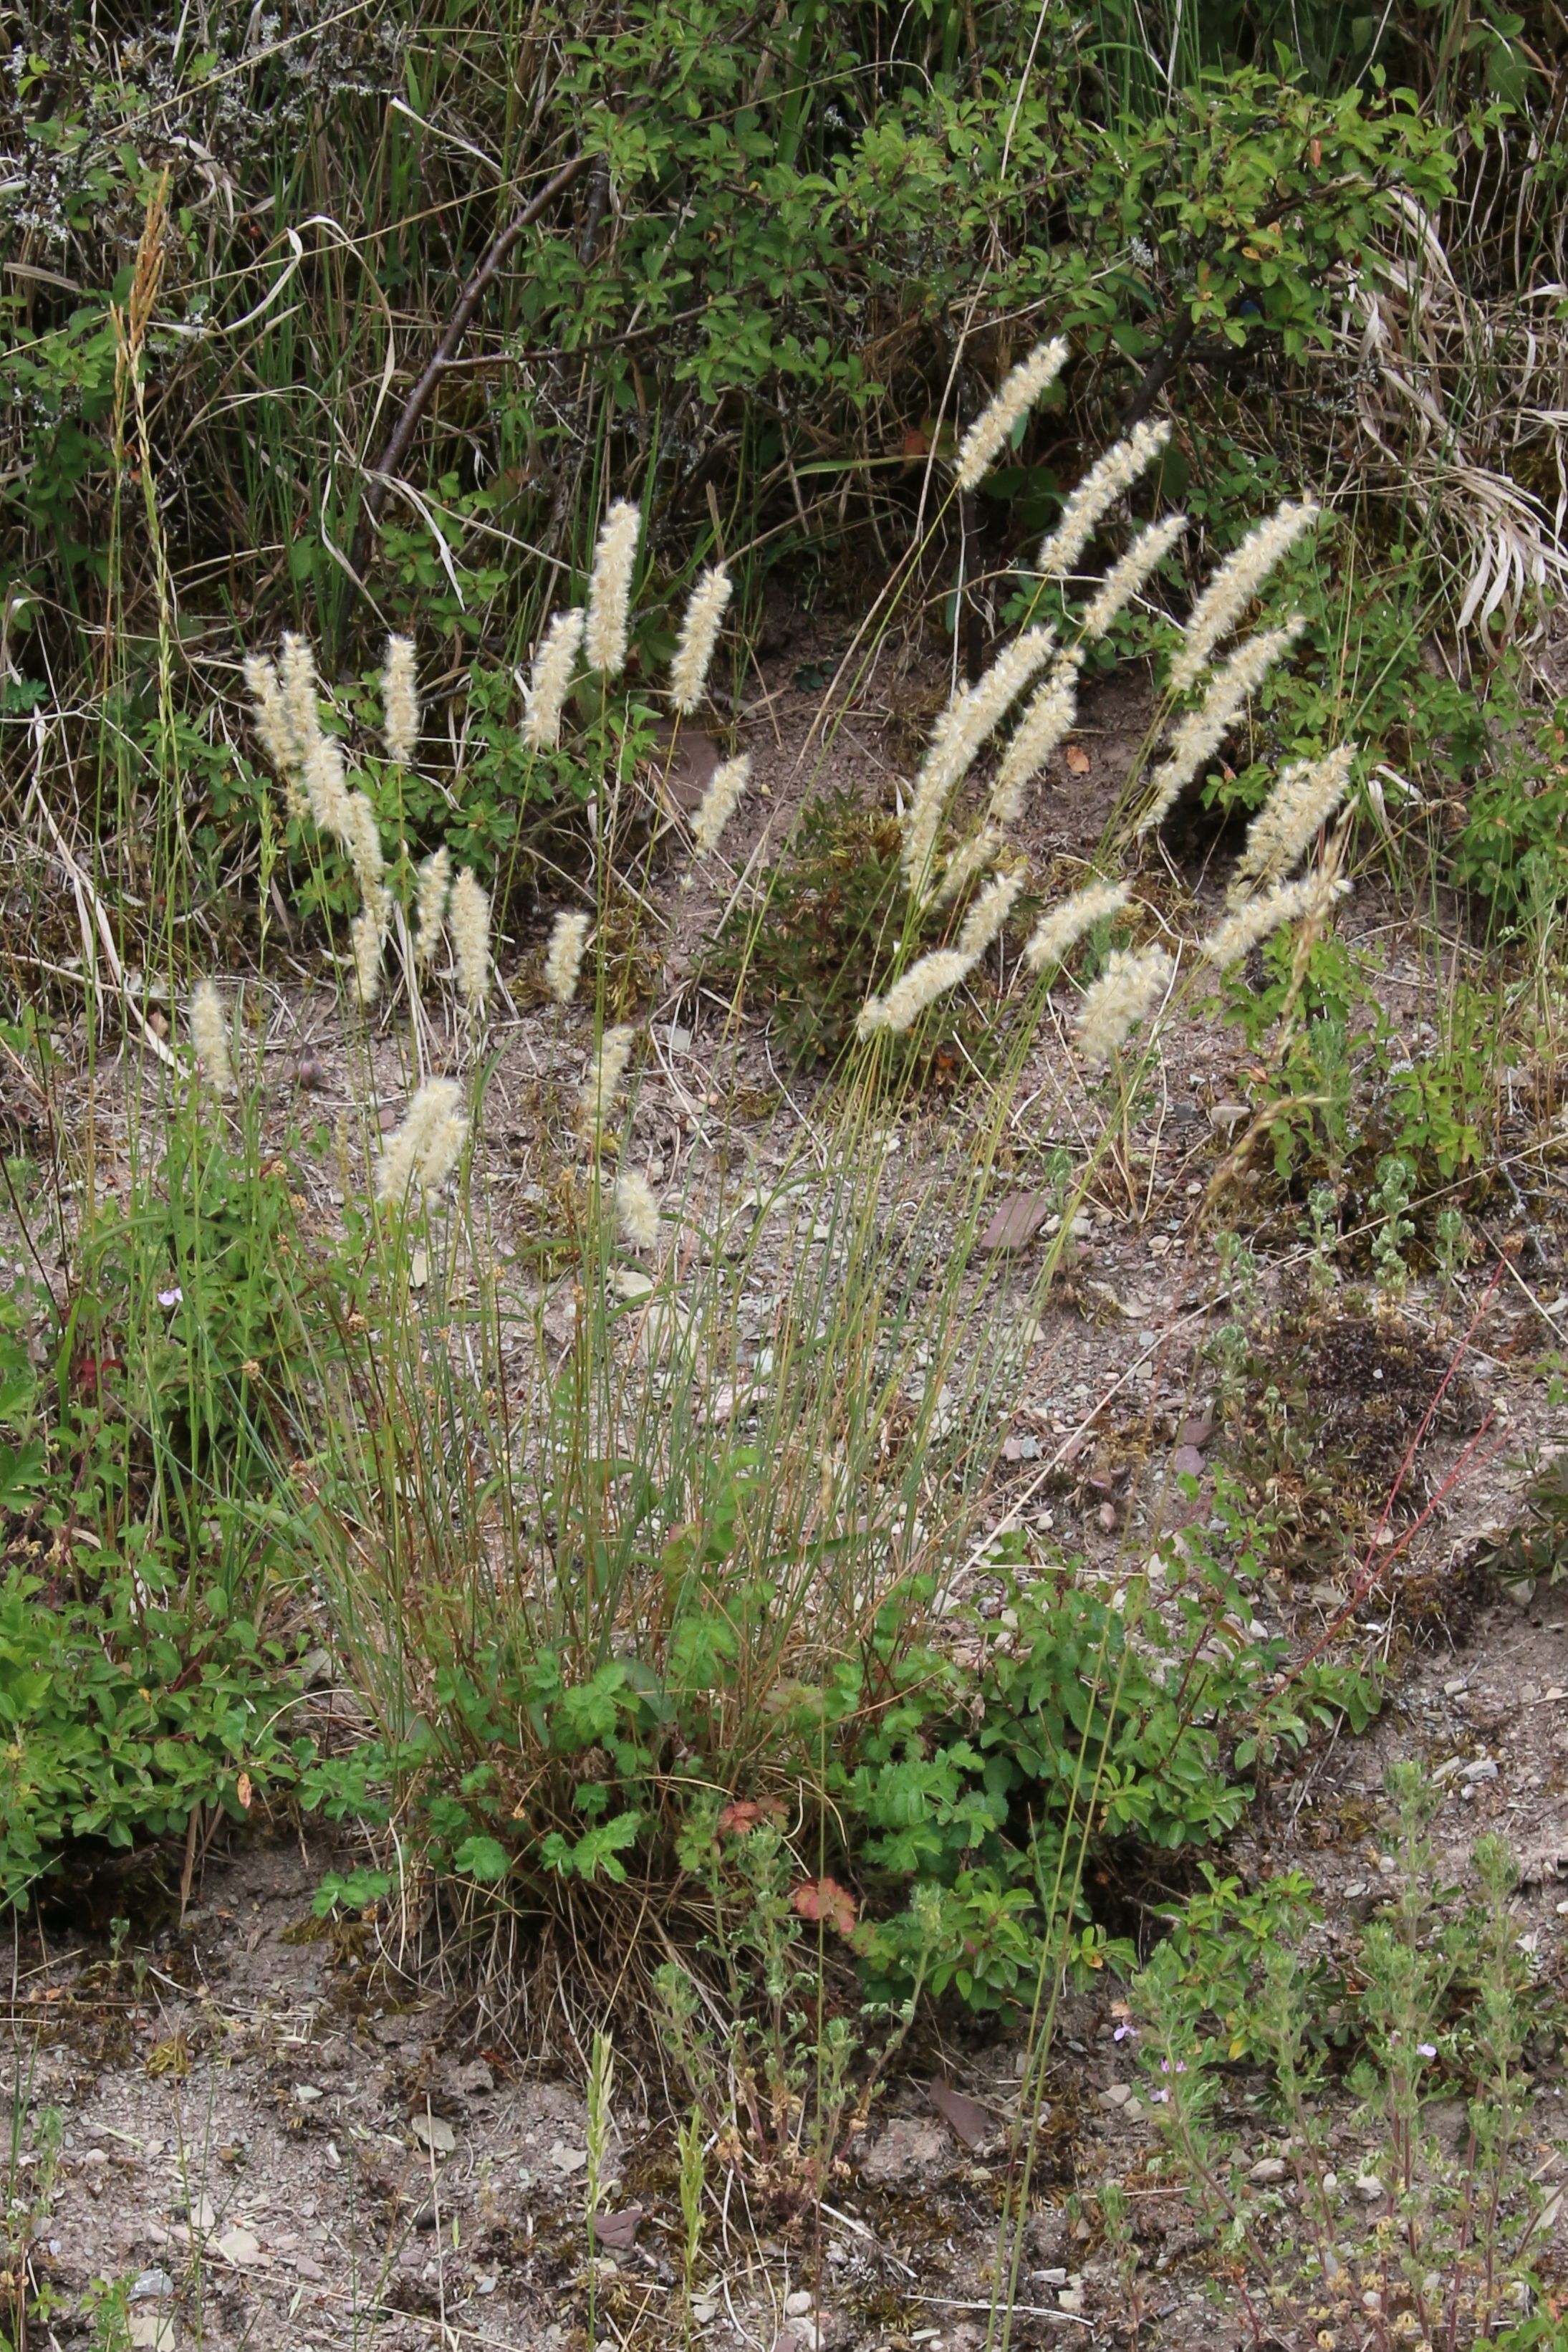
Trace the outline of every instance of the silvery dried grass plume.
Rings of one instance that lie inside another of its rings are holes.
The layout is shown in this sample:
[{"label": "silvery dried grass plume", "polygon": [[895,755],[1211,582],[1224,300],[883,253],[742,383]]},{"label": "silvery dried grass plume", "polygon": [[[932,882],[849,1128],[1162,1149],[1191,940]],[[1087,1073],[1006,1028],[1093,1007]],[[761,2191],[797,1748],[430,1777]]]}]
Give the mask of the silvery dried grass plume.
[{"label": "silvery dried grass plume", "polygon": [[282,640],[278,668],[280,690],[293,741],[295,763],[302,767],[310,747],[320,734],[317,677],[312,647],[308,639],[296,633],[286,633]]},{"label": "silvery dried grass plume", "polygon": [[444,844],[423,860],[418,869],[414,950],[417,964],[427,965],[435,953],[444,919],[451,886],[451,860],[449,849]]},{"label": "silvery dried grass plume", "polygon": [[308,746],[303,763],[302,778],[314,822],[321,834],[347,844],[350,822],[348,804],[350,794],[341,744],[336,738],[319,730]]},{"label": "silvery dried grass plume", "polygon": [[1030,970],[1038,973],[1059,965],[1079,940],[1097,924],[1122,910],[1128,904],[1129,891],[1124,884],[1093,884],[1082,888],[1043,917],[1024,948],[1024,959]]},{"label": "silvery dried grass plume", "polygon": [[577,988],[591,927],[591,919],[585,912],[561,911],[554,920],[544,962],[544,983],[550,996],[563,1005],[571,1002]]},{"label": "silvery dried grass plume", "polygon": [[225,1097],[234,1091],[229,1026],[217,990],[210,979],[203,979],[193,988],[188,1009],[188,1022],[191,1045],[200,1073],[215,1093]]},{"label": "silvery dried grass plume", "polygon": [[1231,894],[1287,876],[1338,809],[1350,785],[1354,747],[1345,743],[1319,760],[1295,762],[1282,772],[1269,798],[1253,819],[1232,877]]},{"label": "silvery dried grass plume", "polygon": [[385,866],[379,823],[368,796],[360,791],[345,790],[338,832],[352,865],[362,899],[367,906],[374,901],[381,890]]},{"label": "silvery dried grass plume", "polygon": [[967,431],[956,457],[956,480],[960,490],[975,489],[1019,424],[1059,375],[1070,353],[1066,340],[1059,338],[1037,345],[1025,359],[1013,367],[991,400]]},{"label": "silvery dried grass plume", "polygon": [[936,895],[935,903],[939,905],[956,898],[977,876],[993,863],[1002,845],[1005,837],[1000,826],[988,822],[951,856],[944,870],[941,885]]},{"label": "silvery dried grass plume", "polygon": [[1207,760],[1224,740],[1248,700],[1257,689],[1276,660],[1286,651],[1305,625],[1301,616],[1294,616],[1284,625],[1249,639],[1215,675],[1201,707],[1185,715],[1171,731],[1170,751],[1153,778],[1155,799],[1136,828],[1144,834],[1158,826]]},{"label": "silvery dried grass plume", "polygon": [[298,761],[293,730],[274,663],[262,656],[247,655],[241,667],[252,704],[253,723],[264,752],[277,775],[297,792]]},{"label": "silvery dried grass plume", "polygon": [[1004,827],[1015,824],[1021,811],[1025,791],[1071,730],[1076,719],[1077,656],[1063,656],[1032,696],[1003,754],[994,783],[988,814],[991,821]]},{"label": "silvery dried grass plume", "polygon": [[[439,1078],[427,1080],[415,1093],[404,1121],[387,1139],[376,1163],[375,1186],[377,1199],[384,1202],[401,1202],[415,1181],[429,1187],[439,1183],[450,1171],[461,1150],[466,1124],[462,1113],[461,1089],[454,1080]],[[453,1127],[456,1129],[456,1150],[453,1150]]]},{"label": "silvery dried grass plume", "polygon": [[960,982],[973,968],[975,959],[956,950],[943,950],[924,956],[894,983],[884,997],[869,999],[862,1006],[857,1021],[856,1035],[862,1041],[882,1029],[896,1034],[904,1032],[940,996]]},{"label": "silvery dried grass plume", "polygon": [[658,1240],[660,1219],[658,1200],[645,1176],[635,1169],[624,1168],[619,1172],[614,1190],[614,1206],[622,1235],[631,1246],[645,1250],[653,1247]]},{"label": "silvery dried grass plume", "polygon": [[1109,570],[1084,615],[1082,633],[1085,643],[1099,639],[1177,543],[1187,527],[1187,517],[1176,514],[1145,528],[1121,559]]},{"label": "silvery dried grass plume", "polygon": [[743,754],[720,764],[714,772],[692,823],[694,848],[699,856],[712,854],[743,795],[750,774],[749,755]]},{"label": "silvery dried grass plume", "polygon": [[686,606],[680,639],[671,669],[669,698],[674,710],[687,715],[697,708],[702,698],[725,614],[734,591],[729,572],[721,565],[706,569],[694,588]]},{"label": "silvery dried grass plume", "polygon": [[379,994],[382,960],[390,908],[388,893],[379,892],[377,900],[365,904],[350,924],[350,940],[359,1002],[367,1008],[374,1003]]},{"label": "silvery dried grass plume", "polygon": [[1036,569],[1050,579],[1069,573],[1108,509],[1136,482],[1156,454],[1169,442],[1172,427],[1168,421],[1138,424],[1125,439],[1117,442],[1098,461],[1066,500],[1057,527],[1043,541],[1036,560]]},{"label": "silvery dried grass plume", "polygon": [[920,893],[926,887],[944,813],[950,798],[988,739],[1019,694],[1049,657],[1056,638],[1051,627],[1030,629],[1004,651],[974,687],[962,687],[954,694],[934,727],[904,821],[903,866],[910,890]]},{"label": "silvery dried grass plume", "polygon": [[421,720],[414,646],[411,639],[393,634],[387,638],[382,687],[384,743],[389,761],[403,765],[412,764],[418,740]]},{"label": "silvery dried grass plume", "polygon": [[555,614],[536,653],[520,732],[523,741],[535,749],[553,749],[559,741],[561,716],[570,688],[584,633],[585,618],[581,610],[574,608]]},{"label": "silvery dried grass plume", "polygon": [[1170,675],[1170,685],[1177,691],[1185,691],[1196,683],[1218,641],[1230,633],[1272,569],[1321,511],[1312,501],[1286,502],[1255,529],[1216,573],[1190,614]]},{"label": "silvery dried grass plume", "polygon": [[1302,918],[1319,926],[1337,901],[1349,894],[1350,883],[1331,874],[1317,873],[1294,882],[1277,883],[1256,898],[1245,900],[1227,915],[1199,944],[1199,954],[1221,971],[1231,967],[1286,924]]},{"label": "silvery dried grass plume", "polygon": [[1176,968],[1171,957],[1158,946],[1138,950],[1113,950],[1103,974],[1087,989],[1077,1014],[1077,1046],[1086,1061],[1098,1066],[1109,1062],[1134,1026],[1145,1020],[1170,985]]},{"label": "silvery dried grass plume", "polygon": [[579,1097],[578,1124],[591,1138],[597,1138],[608,1118],[623,1078],[630,1057],[634,1032],[629,1024],[621,1024],[605,1030],[591,1059]]},{"label": "silvery dried grass plume", "polygon": [[627,649],[632,583],[641,530],[640,509],[622,499],[612,505],[600,532],[591,580],[583,643],[591,667],[608,677],[618,675],[623,667]]},{"label": "silvery dried grass plume", "polygon": [[474,1008],[483,1004],[488,991],[490,976],[490,898],[468,868],[461,868],[453,883],[446,922],[452,940],[459,991],[465,1003]]},{"label": "silvery dried grass plume", "polygon": [[956,944],[957,951],[977,964],[999,935],[1025,883],[1026,874],[1022,867],[994,879],[967,912]]}]

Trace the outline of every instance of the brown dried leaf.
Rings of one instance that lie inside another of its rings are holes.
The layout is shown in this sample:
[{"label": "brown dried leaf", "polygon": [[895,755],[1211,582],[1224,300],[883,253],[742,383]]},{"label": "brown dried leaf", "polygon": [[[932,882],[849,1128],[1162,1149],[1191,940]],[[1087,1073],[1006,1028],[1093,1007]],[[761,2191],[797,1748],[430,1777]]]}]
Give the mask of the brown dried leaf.
[{"label": "brown dried leaf", "polygon": [[996,2126],[988,2112],[979,2102],[937,2078],[932,2081],[929,2090],[930,2105],[967,2147],[976,2147],[994,2136]]}]

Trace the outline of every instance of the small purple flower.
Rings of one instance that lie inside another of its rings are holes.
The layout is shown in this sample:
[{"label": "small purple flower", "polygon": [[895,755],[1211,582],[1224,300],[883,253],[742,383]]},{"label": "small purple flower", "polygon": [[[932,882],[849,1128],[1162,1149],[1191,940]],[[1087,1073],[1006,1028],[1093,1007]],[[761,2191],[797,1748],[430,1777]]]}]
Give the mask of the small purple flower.
[{"label": "small purple flower", "polygon": [[169,1288],[160,1291],[157,1295],[158,1304],[164,1308],[172,1308],[183,1303],[183,1288],[176,1283]]},{"label": "small purple flower", "polygon": [[1437,2053],[1436,2045],[1427,2042],[1417,2044],[1418,2054],[1429,2059],[1436,2057]]},{"label": "small purple flower", "polygon": [[1168,2091],[1165,2089],[1155,2089],[1149,2094],[1152,2103],[1168,2103],[1169,2095]]},{"label": "small purple flower", "polygon": [[1119,2042],[1129,2037],[1136,2037],[1137,2028],[1129,2022],[1118,2025],[1113,2032],[1113,2038],[1114,2042]]}]

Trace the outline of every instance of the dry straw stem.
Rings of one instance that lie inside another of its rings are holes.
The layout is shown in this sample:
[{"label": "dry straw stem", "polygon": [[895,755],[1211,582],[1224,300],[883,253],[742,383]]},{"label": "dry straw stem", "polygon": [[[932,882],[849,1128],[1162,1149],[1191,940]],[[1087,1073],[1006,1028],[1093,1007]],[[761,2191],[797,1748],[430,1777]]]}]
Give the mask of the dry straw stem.
[{"label": "dry straw stem", "polygon": [[697,708],[703,697],[726,610],[732,597],[733,582],[723,565],[707,568],[699,578],[688,600],[678,646],[672,664],[669,692],[670,704],[677,713],[687,715]]},{"label": "dry straw stem", "polygon": [[1082,634],[1085,643],[1098,640],[1176,545],[1187,527],[1187,518],[1179,512],[1145,528],[1121,559],[1110,569],[1083,616]]},{"label": "dry straw stem", "polygon": [[460,1154],[466,1129],[460,1087],[453,1080],[438,1078],[427,1080],[415,1093],[405,1119],[386,1142],[376,1162],[375,1195],[382,1203],[402,1202],[414,1182],[432,1188],[445,1179]]},{"label": "dry straw stem", "polygon": [[918,894],[926,888],[944,813],[951,796],[989,736],[1017,698],[1048,659],[1056,639],[1051,627],[1032,628],[1009,646],[973,688],[962,687],[954,694],[935,725],[904,823],[903,866],[910,890]]},{"label": "dry straw stem", "polygon": [[1195,686],[1218,641],[1230,633],[1272,569],[1294,541],[1318,516],[1319,508],[1307,499],[1299,503],[1285,502],[1249,534],[1213,577],[1190,614],[1170,675],[1170,687],[1180,693]]},{"label": "dry straw stem", "polygon": [[962,491],[976,488],[1019,422],[1061,373],[1070,353],[1067,340],[1060,338],[1039,344],[1011,370],[987,406],[969,427],[959,448],[956,467],[956,483]]},{"label": "dry straw stem", "polygon": [[1076,683],[1080,658],[1075,652],[1062,656],[1033,694],[1004,752],[994,784],[988,814],[992,822],[1005,827],[1016,823],[1021,811],[1024,793],[1072,728],[1076,716]]},{"label": "dry straw stem", "polygon": [[562,1006],[570,1003],[576,993],[591,927],[591,918],[584,912],[562,911],[555,919],[545,957],[544,983],[550,996]]},{"label": "dry straw stem", "polygon": [[469,1007],[482,1006],[487,994],[490,977],[490,898],[468,868],[460,869],[452,886],[447,921],[452,939],[459,992]]},{"label": "dry straw stem", "polygon": [[627,649],[632,583],[641,530],[641,510],[628,501],[617,500],[610,508],[599,537],[591,581],[583,642],[590,665],[607,677],[618,675],[624,665]]},{"label": "dry straw stem", "polygon": [[417,927],[414,944],[415,961],[422,966],[429,964],[434,954],[444,919],[451,885],[451,860],[449,849],[444,844],[425,858],[419,867],[416,899]]},{"label": "dry straw stem", "polygon": [[1129,490],[1170,439],[1172,428],[1168,420],[1155,424],[1140,423],[1129,436],[1116,443],[1099,460],[1066,500],[1057,528],[1043,541],[1036,560],[1036,568],[1048,578],[1060,578],[1070,572],[1108,509]]},{"label": "dry straw stem", "polygon": [[693,842],[697,856],[712,854],[744,793],[750,773],[749,755],[742,754],[720,764],[715,771],[693,821]]},{"label": "dry straw stem", "polygon": [[405,766],[412,763],[418,740],[421,720],[414,646],[411,639],[393,634],[387,638],[382,679],[383,735],[388,760]]},{"label": "dry straw stem", "polygon": [[558,744],[563,710],[576,671],[585,625],[583,612],[575,608],[555,614],[536,653],[520,732],[523,742],[535,749],[552,749]]},{"label": "dry straw stem", "polygon": [[578,1123],[580,1129],[595,1141],[602,1131],[625,1074],[634,1034],[630,1024],[620,1024],[605,1030],[590,1061],[579,1098]]},{"label": "dry straw stem", "polygon": [[234,1076],[230,1053],[229,1025],[217,991],[211,979],[202,979],[192,991],[188,1012],[190,1042],[201,1074],[215,1093],[226,1097],[234,1092]]},{"label": "dry straw stem", "polygon": [[1270,668],[1299,635],[1305,623],[1298,614],[1276,629],[1261,633],[1243,645],[1214,676],[1202,706],[1184,716],[1171,732],[1170,751],[1153,779],[1155,798],[1136,829],[1144,834],[1158,826],[1205,762],[1226,738],[1248,700],[1262,683]]},{"label": "dry straw stem", "polygon": [[1134,1027],[1146,1019],[1168,989],[1176,969],[1171,957],[1158,946],[1138,950],[1113,950],[1102,974],[1086,992],[1078,1014],[1077,1039],[1080,1052],[1092,1066],[1109,1063]]},{"label": "dry straw stem", "polygon": [[1128,904],[1129,891],[1123,884],[1092,884],[1044,916],[1024,948],[1024,961],[1036,973],[1059,966],[1078,940],[1098,923],[1122,910]]},{"label": "dry straw stem", "polygon": [[1198,945],[1201,955],[1221,971],[1229,968],[1286,924],[1303,917],[1319,927],[1338,900],[1350,893],[1350,883],[1329,874],[1316,874],[1294,882],[1277,883],[1263,894],[1236,906]]},{"label": "dry straw stem", "polygon": [[641,1250],[650,1249],[657,1243],[660,1221],[658,1200],[643,1173],[629,1167],[619,1171],[614,1191],[614,1205],[621,1233],[629,1245]]},{"label": "dry straw stem", "polygon": [[1287,876],[1338,809],[1349,787],[1354,747],[1345,743],[1319,760],[1295,762],[1281,773],[1271,793],[1252,821],[1231,881],[1231,895]]}]

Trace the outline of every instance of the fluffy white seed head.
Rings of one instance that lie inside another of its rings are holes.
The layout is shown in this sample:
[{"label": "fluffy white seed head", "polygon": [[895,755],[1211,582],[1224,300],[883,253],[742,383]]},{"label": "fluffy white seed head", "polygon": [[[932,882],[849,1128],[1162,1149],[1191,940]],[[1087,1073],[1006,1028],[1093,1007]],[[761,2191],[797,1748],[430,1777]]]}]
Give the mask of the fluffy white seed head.
[{"label": "fluffy white seed head", "polygon": [[388,760],[404,765],[413,763],[421,725],[414,645],[410,638],[392,634],[387,639],[382,677],[383,736]]},{"label": "fluffy white seed head", "polygon": [[385,867],[379,823],[368,796],[361,791],[346,790],[341,811],[340,838],[350,856],[362,900],[367,906],[374,901],[381,890]]},{"label": "fluffy white seed head", "polygon": [[715,771],[692,823],[694,846],[698,856],[707,856],[714,850],[745,792],[750,771],[749,755],[743,754],[721,763]]},{"label": "fluffy white seed head", "polygon": [[435,1191],[444,1184],[458,1164],[467,1139],[468,1121],[461,1112],[455,1112],[443,1118],[433,1129],[422,1158],[418,1172],[421,1182],[426,1190]]},{"label": "fluffy white seed head", "polygon": [[1030,629],[1007,647],[974,687],[960,687],[936,722],[904,822],[903,866],[910,890],[918,894],[926,889],[943,817],[949,800],[996,726],[1048,659],[1055,641],[1051,628]]},{"label": "fluffy white seed head", "polygon": [[974,963],[979,961],[999,935],[1025,883],[1026,873],[1022,867],[994,878],[967,912],[956,944],[957,950]]},{"label": "fluffy white seed head", "polygon": [[474,1008],[483,1004],[487,994],[490,977],[490,898],[468,868],[460,869],[451,887],[447,923],[452,940],[459,991],[465,1003]]},{"label": "fluffy white seed head", "polygon": [[945,867],[941,885],[935,897],[935,903],[941,904],[956,898],[977,876],[993,863],[1002,845],[1004,835],[999,826],[988,822],[954,853]]},{"label": "fluffy white seed head", "polygon": [[308,640],[294,632],[283,636],[278,668],[280,691],[294,747],[294,763],[302,769],[309,749],[320,733],[317,678],[313,652]]},{"label": "fluffy white seed head", "polygon": [[422,862],[418,869],[414,950],[417,964],[426,966],[434,955],[444,923],[451,886],[451,859],[448,848],[443,844]]},{"label": "fluffy white seed head", "polygon": [[1281,773],[1271,793],[1250,824],[1244,847],[1232,877],[1231,894],[1287,876],[1338,809],[1350,785],[1354,747],[1345,743],[1321,759],[1293,763]]},{"label": "fluffy white seed head", "polygon": [[263,751],[276,772],[287,779],[293,775],[297,764],[293,735],[275,665],[266,656],[247,655],[243,661],[243,674],[251,700],[253,722]]},{"label": "fluffy white seed head", "polygon": [[545,956],[544,979],[549,994],[562,1005],[570,1003],[576,992],[591,928],[591,918],[581,911],[561,911],[555,919]]},{"label": "fluffy white seed head", "polygon": [[956,478],[960,490],[975,489],[1009,439],[1016,426],[1059,375],[1070,354],[1067,341],[1059,338],[1037,345],[1009,373],[965,436],[956,458]]},{"label": "fluffy white seed head", "polygon": [[348,804],[350,794],[341,744],[337,738],[319,730],[307,747],[301,773],[313,820],[321,835],[348,845],[350,821]]},{"label": "fluffy white seed head", "polygon": [[1056,530],[1044,540],[1037,558],[1037,569],[1048,578],[1058,578],[1069,573],[1107,511],[1138,479],[1157,453],[1168,444],[1172,428],[1168,421],[1138,424],[1130,436],[1112,446],[1067,499]]},{"label": "fluffy white seed head", "polygon": [[579,1128],[595,1139],[602,1130],[622,1081],[630,1057],[634,1032],[629,1024],[621,1024],[605,1030],[591,1059],[580,1095],[578,1113]]},{"label": "fluffy white seed head", "polygon": [[190,1041],[200,1073],[215,1093],[225,1097],[234,1091],[229,1025],[218,992],[210,979],[203,979],[192,991],[188,1011]]},{"label": "fluffy white seed head", "polygon": [[1128,887],[1119,884],[1092,884],[1079,891],[1042,918],[1025,947],[1024,959],[1030,970],[1038,973],[1061,964],[1076,942],[1097,924],[1122,910],[1129,901]]},{"label": "fluffy white seed head", "polygon": [[363,1007],[373,1005],[380,992],[383,952],[390,912],[390,897],[382,890],[376,899],[366,903],[353,919],[350,929],[358,998]]},{"label": "fluffy white seed head", "polygon": [[686,607],[680,639],[671,669],[669,698],[674,710],[685,715],[695,709],[702,699],[723,620],[734,590],[730,575],[722,565],[706,568],[695,583]]},{"label": "fluffy white seed head", "polygon": [[645,1176],[640,1171],[624,1167],[618,1175],[614,1190],[614,1205],[620,1230],[626,1242],[634,1248],[644,1250],[653,1248],[658,1240],[660,1219],[658,1200]]},{"label": "fluffy white seed head", "polygon": [[413,1182],[439,1182],[454,1162],[449,1159],[443,1170],[442,1158],[450,1146],[450,1126],[455,1121],[458,1130],[457,1151],[461,1150],[465,1121],[462,1113],[461,1089],[454,1080],[437,1078],[427,1080],[415,1093],[402,1124],[389,1137],[377,1160],[375,1187],[378,1199],[384,1202],[401,1202]]},{"label": "fluffy white seed head", "polygon": [[1253,530],[1215,574],[1191,612],[1170,675],[1171,687],[1184,692],[1196,683],[1218,642],[1231,632],[1272,569],[1321,511],[1312,501],[1286,502]]},{"label": "fluffy white seed head", "polygon": [[1049,677],[1037,688],[1004,751],[993,787],[988,812],[991,822],[1009,827],[1018,821],[1026,790],[1071,730],[1076,719],[1077,656],[1069,654],[1057,662]]},{"label": "fluffy white seed head", "polygon": [[580,609],[574,608],[555,614],[536,652],[520,734],[524,742],[536,749],[553,749],[559,741],[561,716],[576,671],[578,656],[584,635],[585,616]]},{"label": "fluffy white seed head", "polygon": [[621,499],[611,506],[599,535],[591,581],[583,642],[591,667],[608,677],[618,675],[623,667],[627,649],[632,583],[641,530],[640,509]]},{"label": "fluffy white seed head", "polygon": [[924,956],[899,979],[883,997],[869,999],[862,1006],[857,1021],[856,1035],[863,1041],[880,1029],[895,1034],[905,1032],[937,998],[959,983],[972,969],[975,959],[956,950],[943,950]]},{"label": "fluffy white seed head", "polygon": [[1080,1053],[1091,1065],[1103,1065],[1111,1059],[1134,1026],[1147,1019],[1170,985],[1176,968],[1171,957],[1158,946],[1138,950],[1113,950],[1103,973],[1086,992],[1078,1013],[1077,1038]]},{"label": "fluffy white seed head", "polygon": [[1096,642],[1146,583],[1185,532],[1188,520],[1185,515],[1176,514],[1146,527],[1108,572],[1084,614],[1082,635],[1085,642]]},{"label": "fluffy white seed head", "polygon": [[1154,800],[1138,825],[1140,834],[1157,828],[1187,785],[1229,732],[1238,717],[1275,661],[1287,650],[1305,625],[1301,616],[1294,616],[1283,625],[1249,639],[1215,675],[1201,707],[1186,714],[1171,731],[1169,752],[1153,778]]},{"label": "fluffy white seed head", "polygon": [[1350,883],[1332,875],[1315,874],[1296,881],[1277,883],[1257,897],[1243,901],[1226,915],[1199,945],[1199,953],[1220,971],[1228,969],[1285,925],[1303,918],[1319,926],[1338,900],[1349,893]]}]

